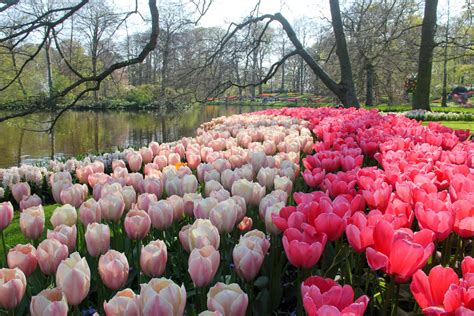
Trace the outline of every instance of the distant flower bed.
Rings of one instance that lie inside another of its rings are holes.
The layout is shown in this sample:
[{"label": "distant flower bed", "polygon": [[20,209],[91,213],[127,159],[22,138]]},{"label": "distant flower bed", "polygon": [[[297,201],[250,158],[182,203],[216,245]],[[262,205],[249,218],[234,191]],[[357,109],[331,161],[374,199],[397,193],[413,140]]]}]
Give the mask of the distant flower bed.
[{"label": "distant flower bed", "polygon": [[411,110],[403,113],[406,117],[419,120],[436,121],[474,121],[474,114],[470,113],[462,113],[446,112],[448,113],[442,112],[431,112],[424,110]]},{"label": "distant flower bed", "polygon": [[[46,167],[24,166],[0,170],[1,189],[0,222],[3,256],[0,272],[0,309],[35,315],[65,315],[69,312],[112,315],[268,315],[272,313],[320,315],[375,315],[420,310],[427,315],[467,315],[474,312],[474,244],[474,145],[469,131],[453,130],[433,122],[427,127],[406,117],[365,110],[325,108],[283,108],[213,119],[197,128],[196,137],[163,144],[153,142],[147,147],[63,162],[51,161]],[[15,224],[29,243],[12,245],[4,231]],[[43,206],[50,203],[60,204],[49,219],[45,217]],[[45,221],[51,222],[52,229],[45,231]],[[18,210],[20,219],[12,220]]]}]

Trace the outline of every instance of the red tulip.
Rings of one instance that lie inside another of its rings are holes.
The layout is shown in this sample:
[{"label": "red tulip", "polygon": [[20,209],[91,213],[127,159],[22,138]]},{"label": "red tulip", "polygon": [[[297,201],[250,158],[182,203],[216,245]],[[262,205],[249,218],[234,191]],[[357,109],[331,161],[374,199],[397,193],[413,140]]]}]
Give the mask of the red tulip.
[{"label": "red tulip", "polygon": [[454,214],[454,223],[453,227],[455,232],[460,236],[464,238],[474,237],[474,204],[466,200],[459,200],[453,203],[452,207]]}]

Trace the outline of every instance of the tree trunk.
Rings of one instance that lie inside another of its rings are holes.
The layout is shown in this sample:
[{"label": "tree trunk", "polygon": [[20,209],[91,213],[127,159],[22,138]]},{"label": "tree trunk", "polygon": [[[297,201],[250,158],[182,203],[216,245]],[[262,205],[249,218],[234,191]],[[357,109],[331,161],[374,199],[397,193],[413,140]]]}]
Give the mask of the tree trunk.
[{"label": "tree trunk", "polygon": [[447,107],[447,73],[448,51],[449,30],[450,8],[450,1],[448,0],[447,7],[447,19],[445,37],[444,53],[443,68],[443,82],[442,101],[442,107]]},{"label": "tree trunk", "polygon": [[48,38],[45,43],[45,54],[46,60],[47,74],[48,90],[48,94],[49,98],[52,98],[53,94],[53,82],[51,66],[50,53],[50,49],[51,41],[49,37]]},{"label": "tree trunk", "polygon": [[330,7],[332,22],[336,43],[336,53],[338,57],[341,75],[341,80],[340,84],[344,88],[340,90],[345,94],[341,95],[336,94],[345,107],[360,107],[359,103],[355,93],[355,89],[353,79],[351,65],[344,33],[340,9],[339,0],[330,0]]},{"label": "tree trunk", "polygon": [[430,111],[430,93],[433,52],[435,45],[434,38],[436,29],[437,13],[437,8],[438,0],[425,0],[425,5],[424,16],[422,26],[422,34],[419,55],[417,83],[414,94],[413,105],[412,109],[422,109]]},{"label": "tree trunk", "polygon": [[370,62],[368,62],[366,66],[366,106],[374,106],[373,101],[374,97],[373,93],[374,73],[374,68]]},{"label": "tree trunk", "polygon": [[[251,81],[252,83],[256,83],[257,81],[257,77],[258,59],[257,61],[258,53],[256,48],[255,48],[252,55],[252,68]],[[250,88],[250,95],[252,100],[255,99],[256,95],[256,92],[255,85],[251,85]]]}]

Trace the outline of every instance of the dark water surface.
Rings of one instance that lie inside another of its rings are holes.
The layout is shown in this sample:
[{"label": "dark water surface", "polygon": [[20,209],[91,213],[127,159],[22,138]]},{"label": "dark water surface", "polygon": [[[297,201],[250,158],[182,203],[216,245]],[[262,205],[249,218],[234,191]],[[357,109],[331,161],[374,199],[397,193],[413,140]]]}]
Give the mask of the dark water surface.
[{"label": "dark water surface", "polygon": [[194,136],[196,128],[202,123],[210,120],[215,117],[230,115],[265,109],[264,106],[255,107],[245,106],[206,105],[198,107],[194,107],[184,113],[163,115],[152,111],[142,112],[96,112],[92,111],[86,112],[71,111],[64,114],[60,119],[55,127],[53,134],[25,130],[20,127],[39,129],[34,121],[43,121],[48,118],[48,114],[40,114],[33,117],[28,121],[22,119],[0,123],[0,168],[17,165],[23,162],[34,162],[38,160],[50,159],[54,154],[54,157],[67,157],[93,153],[114,151],[119,148],[147,146],[150,141],[165,142],[173,141],[185,136]]}]

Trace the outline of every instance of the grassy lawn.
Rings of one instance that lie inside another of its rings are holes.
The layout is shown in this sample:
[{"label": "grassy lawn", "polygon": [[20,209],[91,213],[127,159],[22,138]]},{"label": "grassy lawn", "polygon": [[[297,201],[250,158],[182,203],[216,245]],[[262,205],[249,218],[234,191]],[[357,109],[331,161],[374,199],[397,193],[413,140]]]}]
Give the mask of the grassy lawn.
[{"label": "grassy lawn", "polygon": [[[437,122],[445,126],[455,129],[469,129],[472,131],[474,131],[474,121],[441,121]],[[428,125],[429,121],[425,121],[421,124],[425,125]]]},{"label": "grassy lawn", "polygon": [[[19,223],[20,219],[20,212],[17,210],[15,210],[15,214],[11,224],[4,230],[5,241],[8,249],[20,243],[22,244],[31,243],[31,241],[26,239],[23,235],[21,231]],[[61,206],[58,204],[54,204],[52,205],[44,206],[45,218],[45,227],[42,238],[39,239],[42,240],[46,238],[47,229],[52,229],[52,226],[50,222],[50,218],[53,212],[56,207]],[[0,247],[0,258],[4,257],[3,256],[3,249],[4,248]]]},{"label": "grassy lawn", "polygon": [[[447,113],[451,112],[458,113],[474,113],[474,107],[469,108],[461,107],[454,103],[448,103],[448,107],[441,107],[440,104],[435,103],[431,105],[431,111],[436,112],[443,112]],[[380,105],[373,107],[369,107],[363,106],[364,108],[371,109],[375,108],[381,111],[386,112],[401,112],[410,111],[412,108],[412,106],[408,104],[404,104],[400,105],[394,105],[390,106],[386,105]]]}]

